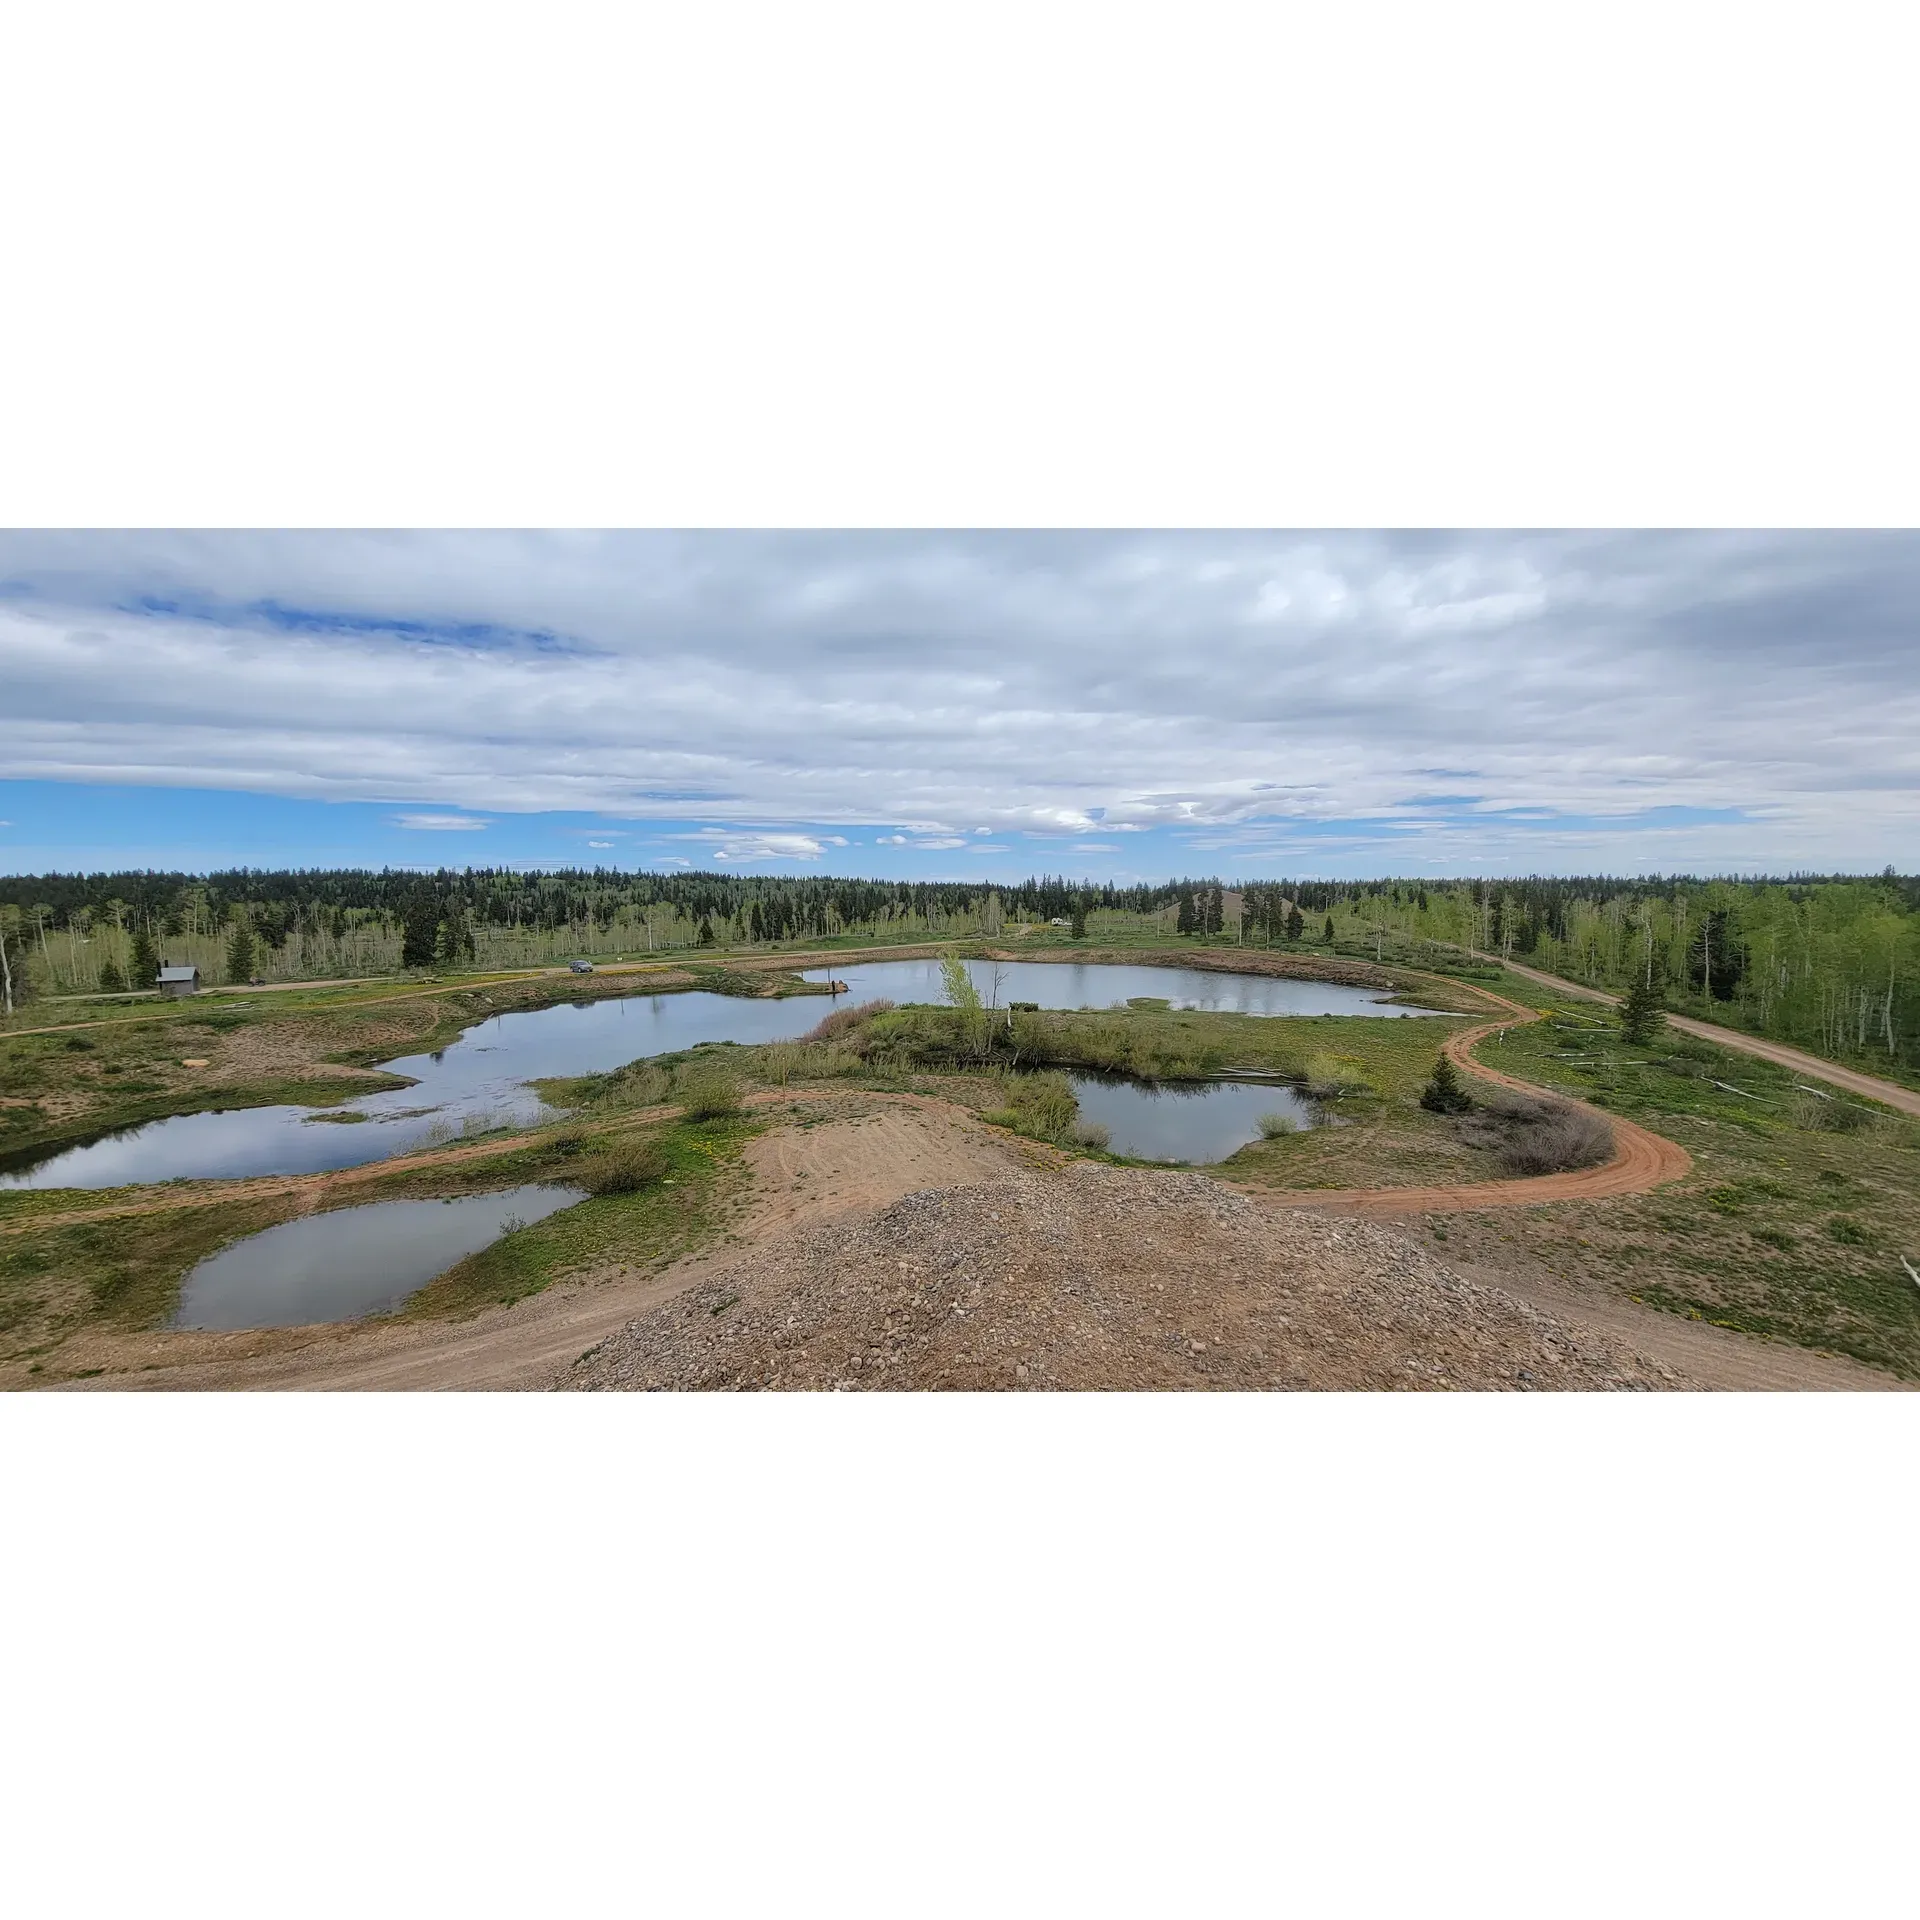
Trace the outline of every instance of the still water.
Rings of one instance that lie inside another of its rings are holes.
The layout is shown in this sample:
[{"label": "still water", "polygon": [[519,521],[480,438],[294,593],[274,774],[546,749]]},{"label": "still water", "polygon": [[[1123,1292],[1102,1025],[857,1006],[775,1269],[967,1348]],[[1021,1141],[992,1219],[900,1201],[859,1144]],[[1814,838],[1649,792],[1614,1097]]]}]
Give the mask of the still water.
[{"label": "still water", "polygon": [[[383,1062],[385,1070],[415,1082],[323,1110],[286,1106],[199,1112],[153,1121],[0,1173],[0,1188],[98,1188],[172,1180],[324,1172],[392,1157],[481,1124],[533,1125],[558,1116],[526,1082],[609,1071],[637,1059],[722,1041],[753,1045],[799,1037],[832,1011],[878,998],[941,1004],[946,994],[937,961],[862,963],[832,970],[849,991],[831,1000],[815,995],[760,1000],[699,992],[631,994],[498,1015],[468,1029],[442,1051]],[[1137,996],[1165,999],[1178,1009],[1263,1015],[1412,1016],[1424,1009],[1387,1005],[1367,989],[1182,968],[1018,962],[1001,965],[998,1001],[1024,1000],[1057,1009],[1116,1007]],[[967,963],[984,999],[995,994],[991,962]],[[824,968],[804,976],[824,983]]]},{"label": "still water", "polygon": [[[1027,962],[1001,962],[997,1004],[1025,1000],[1053,1010],[1106,1009],[1124,1005],[1134,997],[1168,1000],[1174,1010],[1234,1013],[1264,1016],[1308,1016],[1421,1017],[1432,1010],[1387,1004],[1374,990],[1306,980],[1217,973],[1202,969],[1113,964]],[[942,969],[937,959],[870,963],[836,970],[836,977],[851,982],[857,999],[883,996],[899,1002],[944,1003]],[[993,996],[993,962],[968,961],[968,974],[985,1001]],[[826,980],[824,970],[805,974],[809,980]]]},{"label": "still water", "polygon": [[529,1185],[501,1192],[443,1200],[385,1202],[315,1215],[264,1230],[209,1257],[187,1275],[174,1327],[238,1329],[338,1321],[390,1309],[457,1261],[487,1246],[513,1223],[527,1224],[579,1202],[586,1194],[577,1188]]},{"label": "still water", "polygon": [[1261,1136],[1260,1118],[1269,1114],[1281,1114],[1295,1130],[1316,1125],[1317,1114],[1312,1102],[1289,1086],[1248,1081],[1151,1084],[1086,1075],[1069,1075],[1084,1120],[1108,1128],[1110,1151],[1135,1158],[1190,1164],[1210,1164],[1224,1159]]},{"label": "still water", "polygon": [[381,1066],[417,1084],[355,1098],[337,1108],[261,1107],[182,1115],[144,1124],[65,1151],[19,1171],[0,1173],[0,1187],[98,1188],[181,1178],[226,1178],[330,1171],[394,1156],[460,1133],[467,1124],[533,1125],[558,1116],[525,1082],[608,1071],[637,1059],[723,1039],[752,1044],[799,1036],[848,999],[808,995],[765,1001],[699,992],[622,996],[499,1015],[468,1029],[439,1053],[394,1058]]}]

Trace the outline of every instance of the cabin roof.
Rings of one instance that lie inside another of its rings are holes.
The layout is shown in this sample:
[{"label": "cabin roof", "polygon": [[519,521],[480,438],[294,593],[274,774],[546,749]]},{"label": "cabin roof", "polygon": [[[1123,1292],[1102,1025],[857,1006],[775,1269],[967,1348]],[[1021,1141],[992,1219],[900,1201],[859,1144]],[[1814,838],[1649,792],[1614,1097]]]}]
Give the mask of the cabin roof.
[{"label": "cabin roof", "polygon": [[175,982],[198,979],[198,967],[184,966],[165,967],[159,968],[159,980],[163,982]]}]

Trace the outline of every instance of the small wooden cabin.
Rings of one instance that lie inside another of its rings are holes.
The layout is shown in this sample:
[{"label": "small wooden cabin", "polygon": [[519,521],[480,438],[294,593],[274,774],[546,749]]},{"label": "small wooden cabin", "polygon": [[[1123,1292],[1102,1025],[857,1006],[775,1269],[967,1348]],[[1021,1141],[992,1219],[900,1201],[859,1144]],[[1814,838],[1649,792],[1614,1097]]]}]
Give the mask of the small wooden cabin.
[{"label": "small wooden cabin", "polygon": [[159,991],[162,997],[187,997],[197,992],[199,987],[199,975],[197,967],[163,967],[159,969],[158,982]]}]

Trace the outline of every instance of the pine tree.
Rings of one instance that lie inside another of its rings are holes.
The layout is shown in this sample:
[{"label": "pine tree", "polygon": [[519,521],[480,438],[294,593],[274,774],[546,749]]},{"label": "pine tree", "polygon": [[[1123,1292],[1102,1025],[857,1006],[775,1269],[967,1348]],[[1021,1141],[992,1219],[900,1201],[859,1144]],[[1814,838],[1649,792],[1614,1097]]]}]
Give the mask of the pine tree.
[{"label": "pine tree", "polygon": [[1420,1106],[1429,1111],[1446,1114],[1460,1113],[1470,1110],[1473,1103],[1451,1058],[1442,1052],[1429,1082],[1420,1095]]},{"label": "pine tree", "polygon": [[1662,990],[1642,974],[1631,983],[1620,1011],[1620,1018],[1623,1037],[1633,1045],[1651,1045],[1666,1029]]},{"label": "pine tree", "polygon": [[145,926],[140,926],[133,932],[128,984],[135,991],[152,991],[157,986],[158,958]]},{"label": "pine tree", "polygon": [[109,958],[101,967],[99,977],[99,987],[102,992],[111,993],[120,993],[126,991],[126,984],[116,963]]},{"label": "pine tree", "polygon": [[236,923],[228,943],[226,955],[227,976],[230,983],[243,983],[251,978],[255,962],[255,942],[248,924],[243,920]]},{"label": "pine tree", "polygon": [[1302,938],[1304,930],[1304,918],[1296,902],[1290,909],[1287,916],[1285,928],[1286,938],[1291,942],[1297,942]]},{"label": "pine tree", "polygon": [[1192,894],[1183,892],[1179,901],[1176,928],[1177,933],[1190,936],[1195,930],[1195,914]]},{"label": "pine tree", "polygon": [[1329,913],[1325,920],[1323,937],[1324,943],[1330,946],[1335,943],[1335,925],[1332,917]]},{"label": "pine tree", "polygon": [[439,927],[439,915],[430,899],[418,899],[410,906],[404,921],[401,960],[404,969],[423,969],[433,966]]},{"label": "pine tree", "polygon": [[1085,940],[1087,929],[1087,907],[1084,895],[1076,895],[1072,904],[1070,934],[1074,940]]}]

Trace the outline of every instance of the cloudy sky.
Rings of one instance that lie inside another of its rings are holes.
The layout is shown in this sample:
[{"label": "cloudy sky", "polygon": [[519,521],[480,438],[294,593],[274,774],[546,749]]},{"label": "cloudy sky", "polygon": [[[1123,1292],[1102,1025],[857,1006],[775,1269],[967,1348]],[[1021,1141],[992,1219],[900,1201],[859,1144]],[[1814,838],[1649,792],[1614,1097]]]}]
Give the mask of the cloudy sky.
[{"label": "cloudy sky", "polygon": [[1243,876],[1914,867],[1920,775],[1920,538],[1901,534],[1141,534],[0,533],[0,869],[334,863],[604,863],[999,877],[1041,870],[1115,878],[1215,871]]}]

